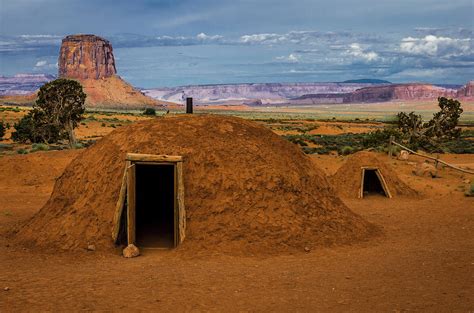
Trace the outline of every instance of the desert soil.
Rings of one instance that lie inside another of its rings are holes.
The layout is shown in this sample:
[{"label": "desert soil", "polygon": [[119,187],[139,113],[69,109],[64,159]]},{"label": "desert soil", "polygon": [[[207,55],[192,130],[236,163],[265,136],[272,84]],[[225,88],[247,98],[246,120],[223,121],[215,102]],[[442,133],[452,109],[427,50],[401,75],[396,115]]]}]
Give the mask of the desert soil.
[{"label": "desert soil", "polygon": [[[123,311],[240,311],[369,312],[474,312],[474,200],[463,195],[468,176],[446,169],[440,170],[441,178],[418,177],[411,174],[414,164],[420,160],[412,158],[409,162],[390,160],[402,179],[424,195],[419,199],[397,198],[389,200],[375,195],[362,200],[343,199],[349,207],[370,221],[383,227],[384,235],[369,241],[352,245],[318,249],[306,252],[264,257],[252,255],[233,256],[202,251],[191,258],[172,251],[156,250],[145,250],[139,258],[125,259],[116,254],[93,251],[64,252],[33,249],[13,245],[3,234],[11,226],[32,216],[47,201],[55,180],[66,166],[77,154],[78,150],[39,152],[23,155],[7,155],[0,158],[0,312],[33,311]],[[334,173],[343,162],[343,158],[335,156],[314,156],[314,161],[329,174]],[[444,155],[443,158],[453,163],[474,167],[473,155]]]}]

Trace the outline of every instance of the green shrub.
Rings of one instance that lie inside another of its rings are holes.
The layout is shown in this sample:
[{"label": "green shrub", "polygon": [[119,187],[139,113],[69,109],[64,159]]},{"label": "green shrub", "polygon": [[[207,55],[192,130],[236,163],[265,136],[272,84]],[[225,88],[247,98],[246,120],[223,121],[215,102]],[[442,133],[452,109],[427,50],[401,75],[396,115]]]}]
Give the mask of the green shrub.
[{"label": "green shrub", "polygon": [[153,108],[146,108],[143,113],[143,115],[154,116],[156,115],[156,110]]},{"label": "green shrub", "polygon": [[[402,143],[409,148],[415,151],[421,149],[434,153],[457,153],[474,154],[474,141],[470,132],[463,133],[460,138],[452,139],[446,139],[438,141],[436,145],[433,145],[428,142],[419,141],[410,143],[406,141],[403,135],[396,128],[389,127],[372,132],[356,134],[350,133],[345,133],[337,135],[312,135],[308,134],[288,135],[282,136],[292,142],[301,146],[304,152],[310,154],[316,153],[321,154],[327,154],[332,151],[336,151],[341,154],[352,153],[367,149],[374,149],[375,151],[388,152],[388,145],[390,137],[393,136],[396,142]],[[392,146],[392,154],[397,155],[401,149],[397,146]],[[309,148],[307,142],[313,143],[320,147]],[[353,148],[351,152],[347,147]]]},{"label": "green shrub", "polygon": [[45,151],[49,150],[49,146],[47,144],[41,143],[36,143],[32,145],[31,153],[32,152],[41,151]]},{"label": "green shrub", "polygon": [[471,183],[471,187],[463,194],[466,195],[466,197],[474,197],[474,181],[472,182]]},{"label": "green shrub", "polygon": [[106,125],[107,124],[103,123],[102,122],[101,127],[106,127]]},{"label": "green shrub", "polygon": [[342,147],[339,153],[343,155],[348,155],[354,153],[354,148],[353,148],[350,146],[345,146],[343,147]]},{"label": "green shrub", "polygon": [[397,129],[388,127],[390,128],[385,128],[381,130],[377,130],[377,131],[366,134],[363,137],[362,143],[364,147],[368,148],[371,147],[383,146],[388,145],[391,136],[393,136],[396,142],[397,141],[401,141],[401,134]]},{"label": "green shrub", "polygon": [[29,151],[25,149],[20,149],[16,151],[18,152],[16,153],[21,154],[28,154]]},{"label": "green shrub", "polygon": [[400,153],[401,149],[399,146],[394,145],[393,144],[391,148],[387,147],[380,150],[388,153],[390,152],[391,149],[391,151],[392,155],[396,156],[397,155]]},{"label": "green shrub", "polygon": [[81,143],[75,143],[77,144],[73,145],[73,149],[80,149],[84,148],[84,145]]}]

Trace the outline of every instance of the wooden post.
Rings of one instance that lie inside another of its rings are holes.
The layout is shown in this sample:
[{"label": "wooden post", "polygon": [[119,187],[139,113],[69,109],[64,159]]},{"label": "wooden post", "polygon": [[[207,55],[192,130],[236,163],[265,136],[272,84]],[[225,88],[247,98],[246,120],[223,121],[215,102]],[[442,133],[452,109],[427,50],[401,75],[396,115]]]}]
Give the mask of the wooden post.
[{"label": "wooden post", "polygon": [[114,243],[117,242],[118,237],[120,229],[121,219],[123,213],[123,209],[125,205],[125,201],[127,189],[127,175],[128,169],[131,164],[130,161],[127,161],[125,167],[124,173],[122,177],[122,181],[118,200],[116,206],[113,225],[112,236]]},{"label": "wooden post", "polygon": [[392,142],[394,141],[394,137],[395,136],[391,135],[389,140],[388,151],[389,149],[388,153],[390,158],[392,158],[393,154],[393,146]]},{"label": "wooden post", "polygon": [[136,236],[135,227],[135,222],[136,198],[136,169],[135,165],[131,164],[128,168],[127,175],[127,223],[128,221],[127,228],[127,238],[128,244],[135,244],[135,234]]},{"label": "wooden post", "polygon": [[193,98],[191,97],[187,97],[186,100],[186,113],[189,114],[193,114]]},{"label": "wooden post", "polygon": [[365,168],[362,167],[361,170],[361,181],[359,190],[358,194],[358,198],[363,198],[363,190],[365,175]]},{"label": "wooden post", "polygon": [[178,244],[182,243],[185,239],[186,227],[186,216],[184,198],[184,192],[183,169],[183,162],[176,162],[177,184],[177,194],[176,196],[178,204],[178,218],[179,222],[178,226],[179,230],[179,240]]}]

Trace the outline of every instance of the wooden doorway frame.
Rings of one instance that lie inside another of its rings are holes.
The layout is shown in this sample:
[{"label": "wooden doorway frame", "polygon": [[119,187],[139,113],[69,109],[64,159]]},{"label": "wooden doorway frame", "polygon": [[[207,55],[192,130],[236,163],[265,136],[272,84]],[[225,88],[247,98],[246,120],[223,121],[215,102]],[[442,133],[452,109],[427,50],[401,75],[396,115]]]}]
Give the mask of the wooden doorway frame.
[{"label": "wooden doorway frame", "polygon": [[[170,165],[174,166],[174,243],[175,248],[184,241],[186,229],[186,215],[184,203],[183,161],[182,156],[161,155],[143,154],[129,153],[126,155],[125,166],[119,196],[116,206],[114,217],[112,233],[112,238],[116,244],[119,239],[120,228],[126,226],[126,232],[127,244],[136,244],[136,164],[159,165]],[[124,217],[126,220],[126,225],[121,224]]]},{"label": "wooden doorway frame", "polygon": [[360,185],[358,198],[363,198],[364,196],[364,187],[365,171],[368,170],[375,171],[376,174],[381,184],[385,194],[388,198],[392,198],[392,196],[384,178],[379,168],[377,167],[361,167],[361,181]]}]

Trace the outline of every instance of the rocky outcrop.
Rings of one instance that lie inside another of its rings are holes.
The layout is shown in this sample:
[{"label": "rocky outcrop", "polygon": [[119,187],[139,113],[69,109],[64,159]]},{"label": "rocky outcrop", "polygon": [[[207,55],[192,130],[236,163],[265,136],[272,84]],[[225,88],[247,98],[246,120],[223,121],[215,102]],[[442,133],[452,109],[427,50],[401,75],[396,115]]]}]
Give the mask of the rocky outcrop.
[{"label": "rocky outcrop", "polygon": [[79,79],[97,79],[110,77],[116,74],[116,69],[112,46],[110,42],[98,36],[92,35],[84,35],[69,35],[62,40],[58,62],[59,69],[58,73],[59,77]]},{"label": "rocky outcrop", "polygon": [[83,87],[84,91],[87,95],[86,102],[87,107],[115,108],[116,109],[141,109],[144,107],[150,107],[158,105],[165,105],[163,101],[158,101],[146,96],[118,76],[113,76],[96,80],[92,79],[79,80]]},{"label": "rocky outcrop", "polygon": [[471,98],[474,97],[474,81],[469,81],[466,85],[462,87],[458,90],[457,95],[459,97],[467,97]]},{"label": "rocky outcrop", "polygon": [[410,101],[411,100],[426,100],[435,99],[439,97],[456,97],[456,90],[436,86],[428,84],[393,84],[395,85],[381,86],[376,86],[364,88],[355,91],[346,96],[343,102],[350,103],[383,102],[391,101],[404,100]]},{"label": "rocky outcrop", "polygon": [[109,41],[94,35],[70,35],[63,38],[58,62],[59,66],[58,75],[60,77],[78,80],[83,87],[84,91],[87,95],[86,102],[86,107],[135,109],[150,106],[163,105],[168,104],[153,99],[145,95],[140,91],[134,88],[118,76],[116,69],[112,46]]}]

